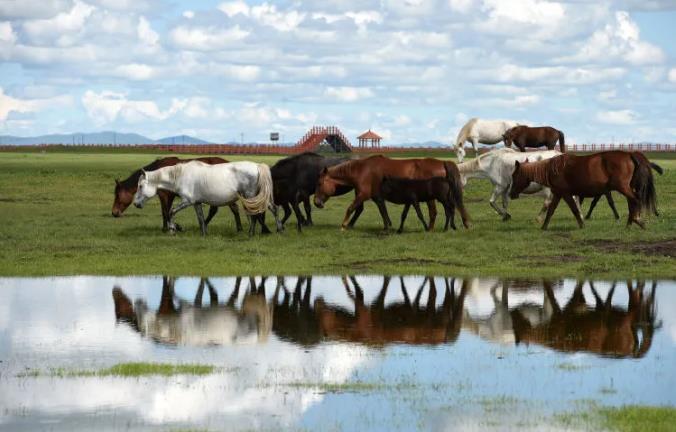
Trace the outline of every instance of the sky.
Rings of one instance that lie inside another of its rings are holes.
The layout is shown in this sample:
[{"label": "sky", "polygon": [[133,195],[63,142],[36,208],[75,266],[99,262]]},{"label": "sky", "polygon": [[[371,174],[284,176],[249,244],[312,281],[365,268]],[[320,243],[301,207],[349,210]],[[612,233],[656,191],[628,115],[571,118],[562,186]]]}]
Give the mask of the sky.
[{"label": "sky", "polygon": [[216,142],[266,142],[270,132],[279,132],[284,142],[296,142],[311,125],[338,125],[351,139],[370,128],[383,136],[385,145],[435,140],[451,144],[464,122],[473,117],[514,120],[533,125],[551,125],[565,132],[567,142],[676,142],[676,0],[559,1],[517,0],[206,1],[110,0],[0,0],[0,133],[21,136],[109,130],[140,133],[153,138],[185,134]]}]

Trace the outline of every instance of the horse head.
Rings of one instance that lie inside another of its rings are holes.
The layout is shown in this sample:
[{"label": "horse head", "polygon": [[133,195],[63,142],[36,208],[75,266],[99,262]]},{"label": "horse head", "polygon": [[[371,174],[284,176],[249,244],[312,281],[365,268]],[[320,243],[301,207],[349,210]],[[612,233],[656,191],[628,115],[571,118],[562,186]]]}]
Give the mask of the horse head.
[{"label": "horse head", "polygon": [[455,147],[455,152],[459,163],[462,163],[465,157],[466,153],[463,146],[464,144],[461,143],[460,145]]},{"label": "horse head", "polygon": [[134,192],[128,188],[122,183],[118,179],[114,179],[116,184],[114,191],[114,201],[111,212],[113,217],[118,217],[122,216],[122,214],[129,206],[132,202],[134,197]]},{"label": "horse head", "polygon": [[510,192],[510,199],[517,199],[520,193],[528,187],[530,183],[530,181],[527,177],[523,171],[523,166],[527,166],[527,162],[521,163],[517,160],[515,163],[515,169],[512,175],[512,180]]},{"label": "horse head", "polygon": [[157,187],[149,182],[145,171],[141,171],[143,172],[139,178],[137,190],[133,200],[134,204],[137,208],[142,208],[146,201],[156,195],[157,191]]},{"label": "horse head", "polygon": [[315,190],[314,198],[314,202],[315,206],[319,208],[323,208],[324,204],[329,198],[335,194],[336,188],[336,182],[331,177],[328,170],[328,167],[324,167],[320,173],[317,184]]}]

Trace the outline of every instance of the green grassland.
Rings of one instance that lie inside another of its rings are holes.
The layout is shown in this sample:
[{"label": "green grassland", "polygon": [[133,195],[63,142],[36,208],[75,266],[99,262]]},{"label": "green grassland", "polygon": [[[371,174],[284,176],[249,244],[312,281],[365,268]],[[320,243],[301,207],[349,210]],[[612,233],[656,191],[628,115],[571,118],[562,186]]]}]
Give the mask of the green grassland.
[{"label": "green grassland", "polygon": [[[580,276],[610,278],[666,278],[676,276],[676,159],[655,154],[650,157],[665,168],[665,175],[655,176],[661,217],[650,219],[645,232],[637,227],[625,228],[626,201],[616,193],[616,202],[623,220],[615,222],[604,200],[600,202],[592,220],[580,231],[566,205],[559,207],[547,232],[541,231],[534,219],[542,203],[540,198],[524,198],[511,202],[512,221],[502,222],[488,204],[490,186],[487,181],[471,180],[465,191],[466,203],[473,222],[472,229],[444,232],[425,233],[412,211],[404,234],[384,233],[380,216],[374,204],[367,202],[365,211],[354,230],[341,233],[339,226],[352,195],[330,199],[324,209],[312,209],[315,226],[296,233],[293,215],[284,233],[250,238],[244,233],[236,233],[232,216],[228,209],[222,209],[211,224],[207,238],[200,237],[194,211],[187,209],[176,217],[187,231],[174,236],[162,233],[158,200],[154,199],[142,210],[130,207],[121,219],[111,217],[114,179],[126,177],[131,171],[153,160],[157,155],[138,153],[30,153],[6,152],[0,155],[0,275],[11,276],[94,274],[126,275],[157,274],[186,275],[399,273],[454,275],[488,275],[506,277],[543,277]],[[233,156],[232,160],[252,160],[273,163],[278,156]],[[401,207],[388,204],[391,218],[397,225]]]}]

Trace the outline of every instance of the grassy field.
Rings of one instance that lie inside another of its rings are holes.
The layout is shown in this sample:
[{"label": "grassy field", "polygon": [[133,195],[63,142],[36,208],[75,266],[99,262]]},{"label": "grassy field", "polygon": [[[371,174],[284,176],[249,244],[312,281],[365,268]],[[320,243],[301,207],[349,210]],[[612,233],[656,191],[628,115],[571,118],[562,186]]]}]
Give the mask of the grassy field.
[{"label": "grassy field", "polygon": [[[162,274],[185,275],[283,274],[402,273],[452,275],[486,275],[510,277],[550,277],[569,276],[670,278],[676,276],[676,199],[676,160],[655,154],[650,157],[665,168],[665,175],[656,178],[661,217],[649,219],[648,230],[625,229],[626,207],[625,200],[616,194],[617,204],[623,219],[616,224],[605,202],[599,204],[592,220],[580,231],[565,204],[559,207],[547,232],[542,232],[534,220],[542,201],[538,198],[524,198],[511,202],[512,221],[502,222],[488,204],[489,182],[476,180],[469,183],[465,196],[474,227],[468,231],[424,233],[412,211],[405,234],[383,233],[379,214],[373,202],[368,204],[354,231],[342,232],[338,228],[352,195],[329,200],[324,210],[314,209],[315,226],[298,234],[291,219],[284,233],[249,238],[243,233],[236,233],[231,213],[224,208],[210,225],[208,238],[200,237],[194,212],[188,208],[176,218],[188,230],[175,236],[162,233],[158,200],[153,200],[142,210],[130,207],[123,218],[113,219],[111,213],[114,179],[126,177],[131,171],[153,160],[155,155],[148,154],[18,153],[0,153],[0,275],[11,276],[93,274]],[[396,225],[399,218],[400,206],[389,205],[390,216]],[[277,158],[237,156],[229,159],[250,159],[271,163]]]}]

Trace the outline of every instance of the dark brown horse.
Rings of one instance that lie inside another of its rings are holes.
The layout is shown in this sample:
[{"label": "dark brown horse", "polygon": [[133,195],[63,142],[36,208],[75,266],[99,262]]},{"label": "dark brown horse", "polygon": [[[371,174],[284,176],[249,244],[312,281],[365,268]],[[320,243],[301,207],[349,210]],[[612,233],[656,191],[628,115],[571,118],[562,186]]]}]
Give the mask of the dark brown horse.
[{"label": "dark brown horse", "polygon": [[[428,179],[434,177],[446,177],[446,172],[444,166],[444,162],[433,158],[397,160],[378,155],[362,159],[349,161],[335,166],[324,168],[320,175],[315,192],[314,202],[317,207],[322,208],[325,202],[339,191],[347,187],[355,189],[356,197],[347,210],[342,225],[343,230],[351,227],[353,222],[347,224],[351,214],[356,210],[360,213],[364,202],[371,199],[376,203],[382,216],[385,230],[392,226],[384,200],[379,194],[384,177],[407,179]],[[427,201],[430,217],[429,230],[433,230],[436,217],[436,209],[435,200]]]},{"label": "dark brown horse", "polygon": [[515,200],[532,181],[551,188],[553,195],[542,229],[546,229],[555,210],[562,198],[569,206],[581,228],[585,225],[573,196],[594,197],[616,190],[627,198],[629,213],[627,227],[633,222],[644,229],[644,224],[640,219],[641,210],[646,208],[656,213],[656,194],[651,167],[661,173],[661,168],[655,164],[649,163],[646,157],[638,152],[608,151],[585,156],[578,156],[566,154],[542,161],[521,164],[517,162],[512,178],[511,198]]},{"label": "dark brown horse", "polygon": [[410,207],[413,206],[426,231],[428,228],[419,206],[419,202],[427,202],[431,200],[438,200],[444,208],[445,214],[445,221],[444,230],[448,230],[449,224],[455,230],[454,214],[457,207],[465,227],[469,228],[469,218],[463,203],[463,195],[460,174],[456,165],[452,162],[445,162],[446,177],[435,177],[424,180],[416,180],[385,177],[381,185],[380,195],[387,201],[397,204],[403,204],[404,208],[402,212],[400,226],[397,232],[401,234]]},{"label": "dark brown horse", "polygon": [[[615,285],[612,286],[605,300],[600,297],[591,282],[591,289],[596,301],[595,308],[587,307],[582,288],[584,284],[578,282],[572,297],[562,309],[559,305],[549,284],[545,284],[545,294],[553,309],[553,315],[547,322],[533,326],[517,309],[511,313],[516,343],[534,343],[564,352],[575,352],[584,351],[615,358],[630,357],[639,358],[644,356],[650,348],[655,328],[659,326],[655,321],[655,284],[648,295],[644,295],[644,283],[639,281],[635,287],[628,280],[627,287],[629,301],[626,309],[613,306],[612,301]],[[639,329],[642,337],[639,339]]]},{"label": "dark brown horse", "polygon": [[[113,217],[120,217],[132,202],[138,186],[138,181],[143,171],[153,171],[165,167],[196,160],[212,165],[224,163],[229,163],[224,159],[216,157],[205,157],[193,159],[180,159],[176,157],[168,157],[166,158],[158,159],[140,169],[135,171],[127,178],[123,180],[115,179],[116,184],[114,192],[114,202],[112,208],[112,213]],[[182,231],[182,229],[179,225],[172,222],[171,217],[171,210],[174,199],[177,195],[172,192],[160,189],[157,194],[160,201],[163,221],[163,231],[174,230]],[[233,213],[238,231],[242,231],[242,226],[237,203],[233,203],[230,207]],[[209,214],[205,221],[206,226],[218,211],[218,207],[210,207]]]},{"label": "dark brown horse", "polygon": [[560,151],[565,153],[565,140],[563,132],[549,126],[541,127],[532,127],[521,125],[510,129],[503,135],[503,139],[506,146],[511,147],[514,143],[523,153],[527,147],[529,148],[537,148],[545,146],[550,150],[554,150],[557,140],[560,146]]},{"label": "dark brown horse", "polygon": [[[455,342],[461,332],[465,297],[468,291],[468,282],[463,282],[460,292],[456,292],[455,281],[444,278],[445,284],[444,296],[441,307],[436,305],[437,289],[434,278],[426,278],[411,302],[402,277],[400,281],[404,302],[386,305],[385,301],[391,277],[385,275],[381,290],[371,305],[365,304],[363,291],[355,277],[349,277],[355,289],[351,289],[347,278],[343,277],[343,282],[347,293],[354,303],[354,312],[326,304],[322,298],[315,299],[314,306],[321,336],[333,340],[339,340],[380,346],[392,343],[419,344],[437,344]],[[425,284],[430,284],[426,306],[420,302]]]}]

